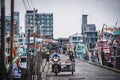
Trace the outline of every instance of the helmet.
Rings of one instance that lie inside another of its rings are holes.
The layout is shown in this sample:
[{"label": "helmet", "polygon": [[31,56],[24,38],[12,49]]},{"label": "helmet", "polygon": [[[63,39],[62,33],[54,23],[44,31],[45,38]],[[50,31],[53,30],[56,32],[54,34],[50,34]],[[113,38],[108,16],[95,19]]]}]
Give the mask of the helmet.
[{"label": "helmet", "polygon": [[56,53],[54,56],[58,56]]}]

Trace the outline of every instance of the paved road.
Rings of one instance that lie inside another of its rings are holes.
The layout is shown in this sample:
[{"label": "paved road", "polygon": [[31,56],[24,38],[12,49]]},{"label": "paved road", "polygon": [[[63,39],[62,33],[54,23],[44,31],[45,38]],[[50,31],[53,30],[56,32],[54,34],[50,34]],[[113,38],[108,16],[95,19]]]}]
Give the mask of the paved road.
[{"label": "paved road", "polygon": [[[102,68],[98,66],[93,65],[79,60],[77,58],[76,60],[76,64],[75,62],[76,66],[76,70],[74,74],[75,75],[71,75],[71,72],[62,72],[57,75],[59,76],[55,76],[55,74],[53,73],[51,73],[51,66],[48,72],[46,80],[120,80],[120,73],[117,73],[104,68]],[[66,56],[64,55],[60,55],[64,61],[66,58]]]}]

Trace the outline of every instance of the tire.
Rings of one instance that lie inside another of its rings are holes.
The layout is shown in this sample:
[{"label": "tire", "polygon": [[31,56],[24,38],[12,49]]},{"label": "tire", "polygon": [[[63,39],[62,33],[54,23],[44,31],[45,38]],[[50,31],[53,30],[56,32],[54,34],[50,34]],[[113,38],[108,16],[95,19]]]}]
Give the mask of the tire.
[{"label": "tire", "polygon": [[74,64],[72,62],[72,76],[74,73],[74,68],[73,70]]},{"label": "tire", "polygon": [[58,68],[56,64],[55,66],[55,67],[54,71],[56,77],[58,73]]},{"label": "tire", "polygon": [[72,74],[73,76],[74,72],[72,69]]},{"label": "tire", "polygon": [[56,71],[55,75],[56,77],[58,73]]}]

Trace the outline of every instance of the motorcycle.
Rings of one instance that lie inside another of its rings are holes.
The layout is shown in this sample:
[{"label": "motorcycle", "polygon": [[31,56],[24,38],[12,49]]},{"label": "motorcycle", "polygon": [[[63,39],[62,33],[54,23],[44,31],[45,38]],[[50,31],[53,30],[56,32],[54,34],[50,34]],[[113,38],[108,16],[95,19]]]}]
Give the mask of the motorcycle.
[{"label": "motorcycle", "polygon": [[56,77],[59,72],[59,68],[60,64],[58,58],[54,58],[53,61],[54,68],[53,71],[55,73]]},{"label": "motorcycle", "polygon": [[[53,68],[52,68],[52,72],[55,73],[55,76],[57,76],[59,72],[72,72],[72,75],[74,74],[75,71],[75,59],[72,59],[70,62],[66,62],[64,63],[64,62],[60,62],[58,58],[54,58],[52,59],[53,62],[52,65],[54,65],[52,66]],[[54,66],[54,67],[53,66]]]}]

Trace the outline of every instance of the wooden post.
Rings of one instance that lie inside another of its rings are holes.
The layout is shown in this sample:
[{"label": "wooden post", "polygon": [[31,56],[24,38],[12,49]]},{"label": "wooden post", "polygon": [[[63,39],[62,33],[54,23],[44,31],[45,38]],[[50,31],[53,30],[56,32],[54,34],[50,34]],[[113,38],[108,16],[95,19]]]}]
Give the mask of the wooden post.
[{"label": "wooden post", "polygon": [[0,3],[1,7],[0,5],[1,9],[1,16],[0,14],[1,20],[1,27],[0,25],[1,33],[1,41],[0,44],[1,42],[0,51],[0,77],[1,75],[0,80],[6,80],[4,79],[8,76],[6,76],[6,72],[4,63],[5,57],[5,0],[0,0],[1,5]]},{"label": "wooden post", "polygon": [[11,63],[9,72],[10,80],[14,80],[13,79],[12,75],[13,77],[12,70],[13,65],[12,67],[13,54],[13,45],[14,31],[14,0],[11,0],[11,28],[10,35],[11,39],[10,37],[11,42],[10,40],[10,47],[11,45],[10,50],[10,65]]},{"label": "wooden post", "polygon": [[105,64],[104,59],[104,54],[103,49],[104,45],[103,47],[104,41],[103,43],[104,39],[103,41],[104,37],[104,28],[105,24],[103,24],[102,31],[102,43],[101,52],[102,64],[103,66]]},{"label": "wooden post", "polygon": [[34,75],[34,79],[36,79],[36,27],[35,20],[35,16],[36,12],[34,7],[34,14],[33,12],[34,16],[34,70],[35,74]]},{"label": "wooden post", "polygon": [[30,80],[30,69],[29,71],[30,67],[30,55],[29,51],[30,45],[30,39],[29,41],[30,37],[30,16],[28,19],[28,46],[27,44],[28,48],[27,52],[28,50],[27,55],[27,80]]}]

